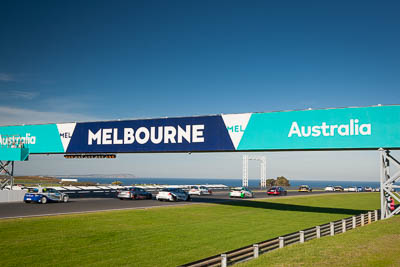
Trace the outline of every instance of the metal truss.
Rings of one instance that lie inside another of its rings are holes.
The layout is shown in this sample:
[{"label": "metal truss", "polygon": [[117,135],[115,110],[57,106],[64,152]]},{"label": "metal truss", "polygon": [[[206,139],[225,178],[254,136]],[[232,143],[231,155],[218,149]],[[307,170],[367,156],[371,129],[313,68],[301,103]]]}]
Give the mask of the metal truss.
[{"label": "metal truss", "polygon": [[14,179],[13,175],[14,169],[14,161],[0,161],[0,190],[1,190],[8,185],[10,186],[10,188],[11,190],[14,184]]},{"label": "metal truss", "polygon": [[251,160],[255,160],[260,162],[260,182],[261,188],[266,188],[266,157],[264,156],[255,156],[243,155],[243,173],[242,186],[248,186],[248,161]]},{"label": "metal truss", "polygon": [[[400,186],[394,184],[400,180],[400,162],[391,155],[389,150],[385,150],[381,148],[379,149],[380,153],[380,169],[381,173],[380,178],[380,183],[381,191],[380,189],[381,207],[381,219],[389,218],[396,214],[400,213],[400,205],[396,209],[394,204],[394,200],[400,201],[400,196],[399,192],[394,191],[400,187]],[[397,170],[391,176],[390,169],[391,164],[393,166],[392,171],[395,169]]]}]

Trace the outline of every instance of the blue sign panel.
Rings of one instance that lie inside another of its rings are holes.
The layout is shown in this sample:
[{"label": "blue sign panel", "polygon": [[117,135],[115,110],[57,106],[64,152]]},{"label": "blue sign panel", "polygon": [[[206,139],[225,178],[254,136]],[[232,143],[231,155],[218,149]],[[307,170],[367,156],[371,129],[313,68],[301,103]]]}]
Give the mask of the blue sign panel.
[{"label": "blue sign panel", "polygon": [[163,152],[167,151],[171,152],[212,151],[234,151],[235,149],[233,145],[221,116],[205,116],[203,117],[167,118],[163,119],[136,120],[82,123],[77,123],[74,130],[73,134],[66,152],[71,153],[110,152],[114,153],[125,152]]}]

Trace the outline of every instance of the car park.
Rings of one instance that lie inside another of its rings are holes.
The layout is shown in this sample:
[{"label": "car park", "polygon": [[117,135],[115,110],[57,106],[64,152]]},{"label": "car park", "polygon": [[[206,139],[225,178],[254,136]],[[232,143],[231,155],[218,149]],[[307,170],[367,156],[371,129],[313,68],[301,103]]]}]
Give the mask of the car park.
[{"label": "car park", "polygon": [[189,194],[182,189],[180,188],[165,188],[158,192],[157,196],[156,194],[156,199],[160,201],[177,201],[181,200],[184,201],[188,201],[191,199]]},{"label": "car park", "polygon": [[331,185],[327,185],[329,186],[325,187],[324,191],[330,192],[334,192],[335,190],[333,186]]},{"label": "car park", "polygon": [[188,193],[190,194],[188,195],[200,195],[198,196],[205,195],[211,195],[212,193],[213,192],[206,187],[204,186],[191,186],[191,187]]},{"label": "car park", "polygon": [[301,185],[298,190],[298,192],[312,192],[312,188],[310,186],[306,185]]},{"label": "car park", "polygon": [[287,195],[287,191],[282,187],[272,187],[267,191],[267,195]]},{"label": "car park", "polygon": [[52,188],[42,187],[44,188],[41,187],[37,188],[28,188],[28,192],[24,195],[24,201],[25,203],[29,203],[33,202],[38,203],[45,204],[49,202],[63,202],[65,203],[69,201],[69,197],[68,195],[57,190]]},{"label": "car park", "polygon": [[122,190],[118,191],[117,199],[118,197],[120,200],[129,199],[152,199],[152,194],[149,192],[148,192],[141,188],[137,187],[131,187],[124,190]]},{"label": "car park", "polygon": [[245,187],[234,187],[236,188],[232,188],[229,194],[230,199],[231,198],[236,198],[234,197],[240,198],[244,198],[248,197],[249,198],[253,198],[254,196],[254,194],[249,188]]}]

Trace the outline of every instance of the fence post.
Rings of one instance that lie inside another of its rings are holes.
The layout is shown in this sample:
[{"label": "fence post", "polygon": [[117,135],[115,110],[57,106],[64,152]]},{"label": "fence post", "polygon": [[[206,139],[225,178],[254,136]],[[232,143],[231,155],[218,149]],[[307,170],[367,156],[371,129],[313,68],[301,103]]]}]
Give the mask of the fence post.
[{"label": "fence post", "polygon": [[253,244],[253,246],[254,258],[258,258],[259,256],[259,244]]},{"label": "fence post", "polygon": [[356,228],[356,216],[353,216],[352,219],[352,227],[353,229]]},{"label": "fence post", "polygon": [[365,222],[364,221],[364,214],[361,214],[361,226],[364,226]]},{"label": "fence post", "polygon": [[372,221],[372,212],[369,211],[368,214],[368,223],[369,225]]},{"label": "fence post", "polygon": [[300,243],[304,243],[304,231],[300,231],[299,234],[300,232]]},{"label": "fence post", "polygon": [[320,226],[316,226],[316,234],[317,238],[320,238],[321,236],[321,231]]},{"label": "fence post", "polygon": [[225,254],[221,254],[221,267],[227,267],[227,255]]},{"label": "fence post", "polygon": [[334,222],[330,222],[330,235],[333,236],[334,236],[335,232],[334,231]]},{"label": "fence post", "polygon": [[284,237],[279,237],[279,248],[283,248],[284,246]]},{"label": "fence post", "polygon": [[342,219],[342,233],[345,233],[346,231],[346,219]]},{"label": "fence post", "polygon": [[375,210],[374,213],[374,221],[377,221],[378,219],[378,210]]}]

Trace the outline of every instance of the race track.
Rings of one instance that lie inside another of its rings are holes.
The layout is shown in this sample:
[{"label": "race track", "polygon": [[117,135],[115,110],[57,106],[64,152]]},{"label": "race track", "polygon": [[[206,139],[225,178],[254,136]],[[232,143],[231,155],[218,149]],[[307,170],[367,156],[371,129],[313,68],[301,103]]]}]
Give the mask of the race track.
[{"label": "race track", "polygon": [[[228,191],[223,192],[217,192],[210,196],[192,196],[192,200],[188,202],[181,201],[179,202],[163,202],[155,200],[121,200],[114,198],[86,198],[78,199],[71,198],[69,203],[51,203],[43,204],[18,202],[16,203],[0,203],[0,219],[13,218],[33,217],[38,216],[46,216],[66,214],[81,213],[104,211],[110,210],[141,209],[164,206],[181,205],[188,205],[202,203],[220,203],[230,201],[234,201],[228,197]],[[255,199],[270,198],[278,198],[282,196],[267,196],[265,192],[255,192]],[[296,192],[288,192],[288,196],[325,194],[325,192],[302,193]],[[237,201],[246,201],[248,200],[234,199]]]}]

